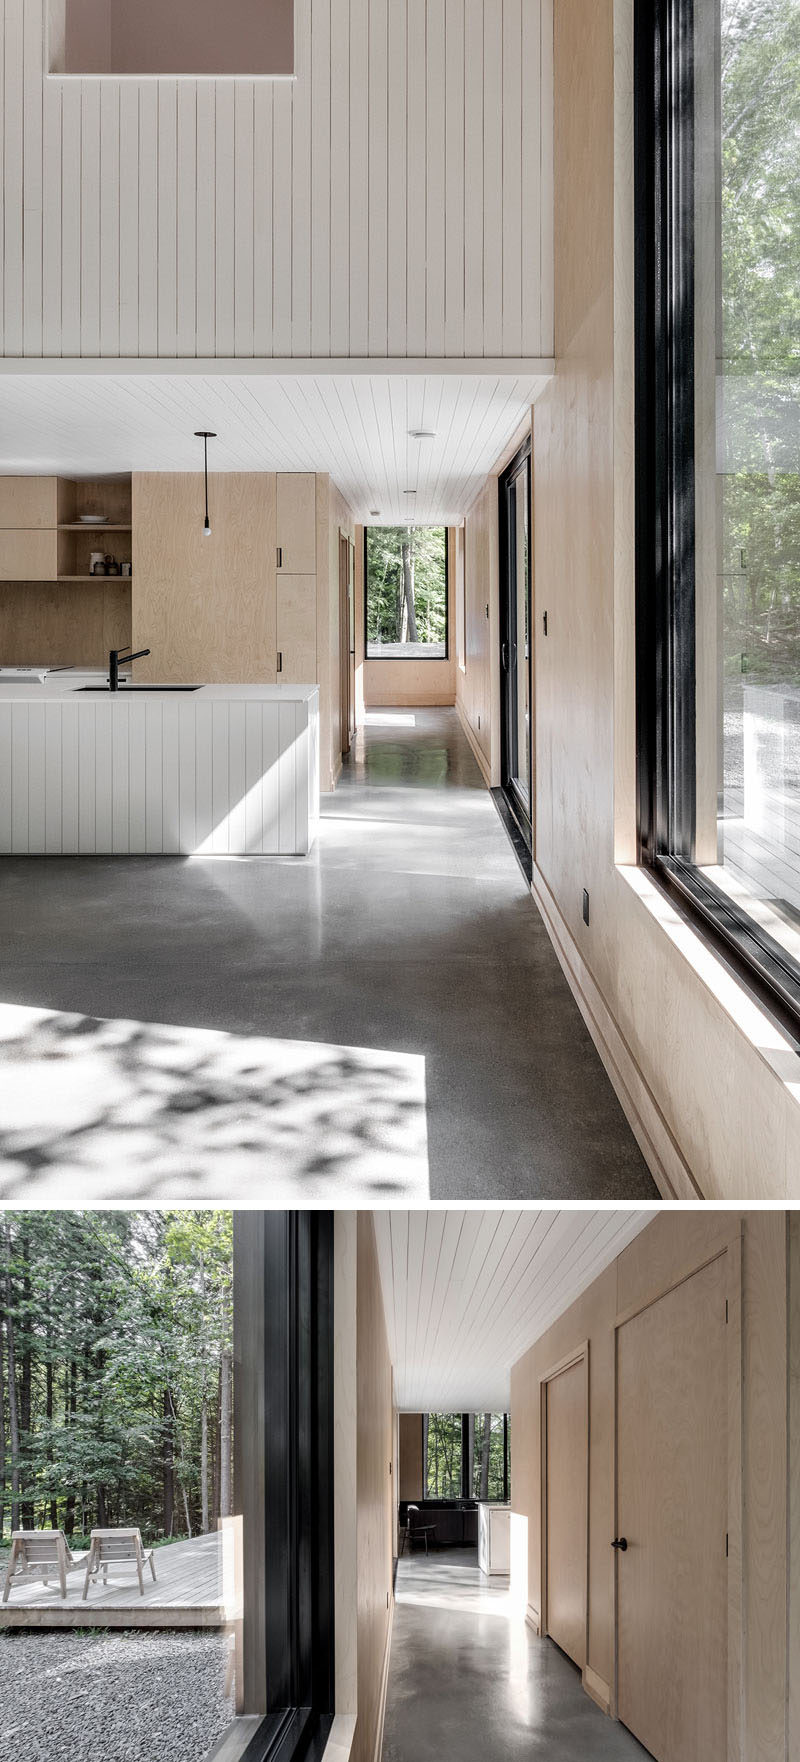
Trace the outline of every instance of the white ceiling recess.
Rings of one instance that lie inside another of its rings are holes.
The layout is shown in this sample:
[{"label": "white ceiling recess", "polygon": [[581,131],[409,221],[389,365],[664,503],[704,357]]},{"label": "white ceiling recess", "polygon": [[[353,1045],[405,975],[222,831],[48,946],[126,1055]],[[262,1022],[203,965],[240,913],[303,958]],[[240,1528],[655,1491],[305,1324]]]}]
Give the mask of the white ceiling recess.
[{"label": "white ceiling recess", "polygon": [[656,1214],[640,1210],[442,1210],[434,1211],[381,1211],[373,1213],[397,1405],[403,1411],[507,1411],[509,1402],[511,1367]]},{"label": "white ceiling recess", "polygon": [[[57,474],[91,477],[134,471],[192,471],[203,464],[194,431],[205,427],[218,433],[209,450],[210,471],[329,471],[359,521],[458,524],[487,474],[537,397],[553,368],[550,360],[509,368],[502,362],[479,372],[326,371],[221,371],[219,362],[203,371],[126,370],[122,372],[49,370],[46,363],[24,372],[3,371],[0,380],[0,474]],[[431,430],[432,438],[414,439],[411,430]]]}]

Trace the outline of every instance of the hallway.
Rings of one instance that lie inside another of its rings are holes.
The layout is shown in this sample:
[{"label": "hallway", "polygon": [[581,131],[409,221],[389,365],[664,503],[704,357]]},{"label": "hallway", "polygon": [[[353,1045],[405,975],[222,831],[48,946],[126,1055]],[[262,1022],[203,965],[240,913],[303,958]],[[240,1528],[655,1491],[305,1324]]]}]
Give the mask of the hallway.
[{"label": "hallway", "polygon": [[0,1011],[0,1090],[4,1095],[0,1141],[0,1198],[70,1196],[245,1198],[268,1173],[272,1202],[370,1203],[374,1199],[652,1199],[658,1196],[562,974],[513,852],[453,709],[369,711],[337,791],[324,798],[319,844],[306,859],[5,858],[0,947],[4,980]]},{"label": "hallway", "polygon": [[478,1571],[475,1549],[455,1549],[399,1560],[382,1762],[450,1762],[493,1762],[502,1757],[568,1762],[643,1762],[648,1754],[623,1727],[607,1718],[583,1691],[578,1671],[549,1640],[536,1638],[526,1625],[521,1605],[512,1601],[506,1580],[489,1581]]}]

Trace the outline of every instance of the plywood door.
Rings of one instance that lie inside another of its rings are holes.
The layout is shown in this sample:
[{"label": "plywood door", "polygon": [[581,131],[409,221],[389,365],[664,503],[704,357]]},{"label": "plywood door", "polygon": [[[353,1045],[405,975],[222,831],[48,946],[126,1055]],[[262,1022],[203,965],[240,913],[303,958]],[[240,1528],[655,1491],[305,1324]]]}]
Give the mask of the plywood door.
[{"label": "plywood door", "polygon": [[618,1714],[659,1762],[726,1762],[727,1568],[726,1550],[728,1459],[726,1314],[726,1255],[721,1256],[618,1329],[617,1482],[618,1536],[627,1539],[627,1551],[618,1553]]},{"label": "plywood door", "polygon": [[314,473],[279,473],[277,477],[277,537],[279,573],[291,575],[308,575],[316,572],[316,479]]},{"label": "plywood door", "polygon": [[586,1632],[588,1428],[585,1360],[581,1359],[546,1383],[546,1632],[581,1669],[585,1666]]},{"label": "plywood door", "polygon": [[316,575],[297,575],[287,576],[279,574],[277,580],[277,646],[281,664],[277,683],[318,684],[316,637]]},{"label": "plywood door", "polygon": [[55,529],[15,529],[7,528],[0,531],[0,579],[16,581],[40,580],[45,581],[55,581],[58,572],[57,541],[58,536]]},{"label": "plywood door", "polygon": [[58,524],[57,483],[56,477],[26,476],[0,476],[0,528],[53,528]]}]

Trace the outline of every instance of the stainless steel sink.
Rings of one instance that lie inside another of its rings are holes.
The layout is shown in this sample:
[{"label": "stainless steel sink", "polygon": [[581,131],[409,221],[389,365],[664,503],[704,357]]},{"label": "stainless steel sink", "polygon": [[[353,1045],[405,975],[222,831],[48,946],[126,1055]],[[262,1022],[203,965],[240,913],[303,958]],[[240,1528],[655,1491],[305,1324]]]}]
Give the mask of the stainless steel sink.
[{"label": "stainless steel sink", "polygon": [[[187,692],[193,692],[201,689],[200,685],[168,684],[163,685],[155,684],[126,684],[119,687],[112,695],[120,697],[136,693]],[[76,689],[81,692],[111,694],[111,687],[107,685],[92,686],[86,685]]]}]

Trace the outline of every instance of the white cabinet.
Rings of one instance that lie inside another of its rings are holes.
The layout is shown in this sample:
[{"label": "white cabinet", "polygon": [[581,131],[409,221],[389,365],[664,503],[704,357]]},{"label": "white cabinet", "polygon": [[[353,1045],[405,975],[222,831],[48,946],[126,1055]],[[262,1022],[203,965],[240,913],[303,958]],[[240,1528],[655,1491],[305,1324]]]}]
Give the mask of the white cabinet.
[{"label": "white cabinet", "polygon": [[478,1557],[479,1569],[486,1575],[507,1576],[510,1572],[510,1507],[480,1502],[478,1509],[479,1515],[478,1538]]}]

